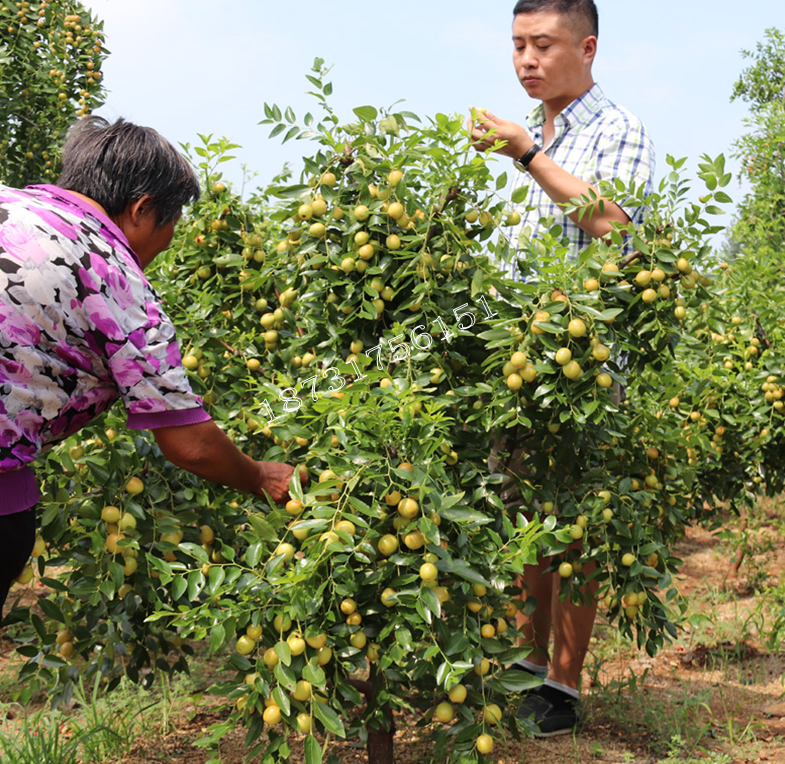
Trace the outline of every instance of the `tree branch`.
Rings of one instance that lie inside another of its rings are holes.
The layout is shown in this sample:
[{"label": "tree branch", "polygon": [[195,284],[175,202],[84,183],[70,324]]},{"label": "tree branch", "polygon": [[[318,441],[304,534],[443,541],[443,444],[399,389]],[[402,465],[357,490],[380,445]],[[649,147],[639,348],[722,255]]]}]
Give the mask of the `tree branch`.
[{"label": "tree branch", "polygon": [[238,356],[240,355],[240,352],[235,349],[227,343],[221,339],[219,337],[218,340],[226,349],[230,351],[233,355]]},{"label": "tree branch", "polygon": [[619,269],[621,270],[629,266],[631,263],[642,255],[641,251],[636,250],[623,258],[619,263]]},{"label": "tree branch", "polygon": [[757,314],[754,314],[753,317],[757,328],[757,332],[768,350],[771,348],[771,342],[768,337],[761,323],[760,318]]},{"label": "tree branch", "polygon": [[[438,219],[442,215],[448,204],[458,198],[460,187],[452,186],[443,199],[441,205],[434,215],[434,219]],[[438,231],[438,227],[435,222],[430,226],[423,243],[423,247],[427,246],[430,240]]]}]

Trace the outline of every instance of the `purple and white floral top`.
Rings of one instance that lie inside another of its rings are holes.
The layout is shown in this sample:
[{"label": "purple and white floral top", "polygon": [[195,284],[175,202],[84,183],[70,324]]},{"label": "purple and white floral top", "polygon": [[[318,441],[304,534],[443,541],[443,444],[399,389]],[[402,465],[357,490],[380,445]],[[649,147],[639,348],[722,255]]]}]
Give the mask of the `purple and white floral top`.
[{"label": "purple and white floral top", "polygon": [[72,194],[54,186],[33,186],[20,191],[0,185],[0,516],[31,508],[39,498],[35,477],[29,466],[45,448],[71,435],[105,411],[121,396],[128,414],[128,427],[140,429],[193,424],[211,419],[193,392],[184,371],[173,325],[163,310],[158,296],[144,276],[139,261],[122,232],[106,215]]}]

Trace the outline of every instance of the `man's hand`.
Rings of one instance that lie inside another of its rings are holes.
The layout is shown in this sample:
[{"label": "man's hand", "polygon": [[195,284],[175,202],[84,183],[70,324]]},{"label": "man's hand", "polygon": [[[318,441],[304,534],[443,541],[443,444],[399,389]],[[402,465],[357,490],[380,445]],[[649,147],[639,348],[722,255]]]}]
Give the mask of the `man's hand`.
[{"label": "man's hand", "polygon": [[[521,158],[535,143],[524,127],[516,123],[500,119],[486,110],[479,110],[472,107],[467,127],[477,151],[488,151],[496,141],[507,141],[497,152],[515,159]],[[554,162],[543,151],[536,155],[527,172],[553,202],[559,205],[570,205],[572,199],[586,196],[590,191],[601,197],[596,187],[564,170]],[[598,197],[591,214],[569,213],[568,217],[594,238],[606,236],[613,228],[614,223],[625,225],[629,222],[629,217],[619,205]]]},{"label": "man's hand", "polygon": [[507,141],[505,145],[496,152],[518,160],[533,144],[533,140],[524,127],[514,122],[503,120],[486,110],[481,111],[471,106],[471,115],[467,123],[467,128],[474,143],[475,150],[486,151],[492,147],[496,141]]}]

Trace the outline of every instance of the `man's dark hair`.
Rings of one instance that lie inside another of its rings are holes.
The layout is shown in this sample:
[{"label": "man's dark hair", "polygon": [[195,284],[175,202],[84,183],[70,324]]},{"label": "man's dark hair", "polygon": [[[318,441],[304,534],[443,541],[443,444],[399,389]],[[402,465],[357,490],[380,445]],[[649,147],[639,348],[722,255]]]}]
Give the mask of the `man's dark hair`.
[{"label": "man's dark hair", "polygon": [[200,195],[198,179],[191,165],[171,144],[152,128],[135,125],[120,118],[112,124],[100,117],[92,116],[76,122],[67,135],[62,152],[62,171],[56,183],[61,188],[83,194],[101,205],[109,216],[119,215],[130,204],[149,194],[159,227],[175,220],[184,205],[198,199]]},{"label": "man's dark hair", "polygon": [[571,17],[574,26],[581,39],[589,35],[598,36],[598,12],[594,0],[518,0],[513,11],[513,15],[541,12],[552,12]]}]

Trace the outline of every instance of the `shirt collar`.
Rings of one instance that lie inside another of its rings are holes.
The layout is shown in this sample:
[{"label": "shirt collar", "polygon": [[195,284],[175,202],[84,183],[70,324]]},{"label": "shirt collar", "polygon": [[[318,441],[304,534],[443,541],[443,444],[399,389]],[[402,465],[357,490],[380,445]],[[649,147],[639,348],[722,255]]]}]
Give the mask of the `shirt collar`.
[{"label": "shirt collar", "polygon": [[141,270],[142,266],[137,254],[131,247],[125,235],[119,227],[104,213],[67,190],[51,184],[39,184],[28,186],[26,190],[43,192],[55,197],[61,201],[76,207],[94,218],[103,226],[107,228],[125,247],[132,257],[136,264]]},{"label": "shirt collar", "polygon": [[[599,84],[595,83],[590,89],[577,98],[556,117],[556,124],[562,126],[562,131],[573,125],[586,124],[600,111],[605,98]],[[539,132],[545,120],[544,104],[540,104],[527,115],[526,122],[530,130],[535,130]]]}]

